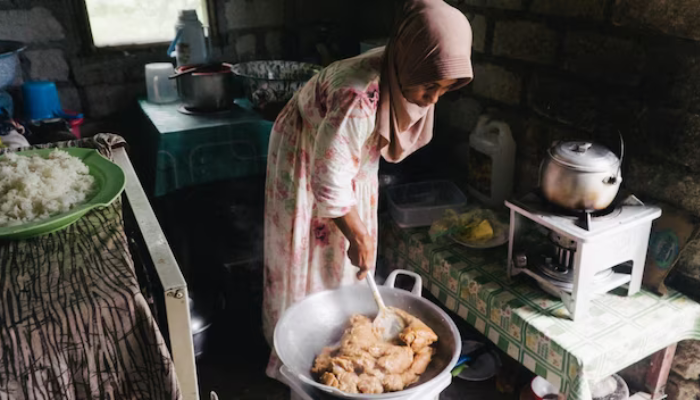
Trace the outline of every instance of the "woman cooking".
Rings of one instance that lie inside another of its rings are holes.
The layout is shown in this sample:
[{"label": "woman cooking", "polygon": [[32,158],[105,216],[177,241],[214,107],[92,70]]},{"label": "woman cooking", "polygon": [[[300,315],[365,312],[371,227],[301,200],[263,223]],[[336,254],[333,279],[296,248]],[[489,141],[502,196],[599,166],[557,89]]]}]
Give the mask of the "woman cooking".
[{"label": "woman cooking", "polygon": [[[433,135],[434,106],[440,96],[467,84],[472,80],[471,51],[472,35],[469,23],[461,12],[440,0],[408,0],[387,47],[331,64],[308,82],[285,107],[275,122],[270,141],[266,188],[263,322],[266,338],[271,345],[275,326],[282,313],[294,303],[313,293],[356,283],[374,270],[377,244],[378,167],[380,155],[388,162],[397,163],[429,142]],[[266,372],[275,379],[280,365],[273,352]]]}]

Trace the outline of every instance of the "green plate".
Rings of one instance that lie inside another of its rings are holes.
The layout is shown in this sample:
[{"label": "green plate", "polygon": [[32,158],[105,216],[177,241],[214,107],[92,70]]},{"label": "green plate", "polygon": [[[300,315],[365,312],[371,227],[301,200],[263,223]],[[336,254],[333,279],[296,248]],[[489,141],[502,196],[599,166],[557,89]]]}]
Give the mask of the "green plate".
[{"label": "green plate", "polygon": [[[76,148],[60,148],[73,156],[79,158],[89,167],[89,173],[95,178],[96,192],[91,199],[67,212],[57,214],[49,218],[21,225],[6,227],[0,227],[0,239],[9,239],[18,240],[47,234],[64,229],[75,222],[94,208],[105,207],[112,203],[121,193],[124,189],[126,179],[123,170],[117,165],[107,159],[94,149]],[[52,148],[17,152],[16,154],[24,156],[38,155],[46,158],[50,152],[56,150]]]}]

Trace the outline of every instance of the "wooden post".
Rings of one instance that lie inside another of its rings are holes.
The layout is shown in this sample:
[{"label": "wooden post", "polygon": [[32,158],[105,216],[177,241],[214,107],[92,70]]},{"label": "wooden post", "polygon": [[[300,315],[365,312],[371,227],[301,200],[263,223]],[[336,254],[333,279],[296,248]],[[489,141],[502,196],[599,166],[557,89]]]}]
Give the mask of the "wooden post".
[{"label": "wooden post", "polygon": [[676,350],[677,344],[674,344],[664,349],[659,351],[652,356],[651,363],[647,372],[645,382],[646,388],[650,391],[652,400],[659,400],[666,397],[665,390],[668,378],[672,365]]}]

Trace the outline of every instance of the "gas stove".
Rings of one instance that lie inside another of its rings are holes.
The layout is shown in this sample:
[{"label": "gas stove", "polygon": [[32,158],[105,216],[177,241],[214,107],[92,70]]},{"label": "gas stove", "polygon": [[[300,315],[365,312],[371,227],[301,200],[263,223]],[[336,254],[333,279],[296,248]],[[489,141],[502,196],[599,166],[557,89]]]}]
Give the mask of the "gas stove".
[{"label": "gas stove", "polygon": [[505,202],[510,209],[510,226],[508,272],[510,277],[523,273],[535,279],[542,289],[562,300],[572,320],[585,318],[588,313],[590,300],[596,295],[608,292],[628,283],[627,295],[632,295],[640,291],[652,222],[662,214],[658,207],[646,205],[632,195],[603,211],[589,212],[571,212],[560,209],[550,204],[536,191],[518,200]]}]

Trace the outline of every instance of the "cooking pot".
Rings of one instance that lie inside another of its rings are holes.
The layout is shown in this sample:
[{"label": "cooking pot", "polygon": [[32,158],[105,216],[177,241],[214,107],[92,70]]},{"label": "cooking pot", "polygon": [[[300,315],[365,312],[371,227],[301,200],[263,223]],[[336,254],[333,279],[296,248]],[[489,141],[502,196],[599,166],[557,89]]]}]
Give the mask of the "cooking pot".
[{"label": "cooking pot", "polygon": [[0,90],[3,90],[15,80],[17,74],[20,70],[20,66],[19,53],[27,47],[22,43],[14,41],[8,41],[0,40]]},{"label": "cooking pot", "polygon": [[210,316],[211,309],[206,309],[195,305],[195,301],[190,294],[189,302],[190,316],[190,325],[192,332],[195,355],[196,359],[203,355],[207,344],[208,332],[212,326],[211,315]]},{"label": "cooking pot", "polygon": [[[548,149],[547,154],[540,167],[540,187],[545,198],[554,204],[567,209],[592,211],[605,209],[612,203],[618,192],[622,180],[621,171],[621,160],[610,150],[601,144],[584,141],[564,141],[555,143]],[[622,153],[624,153],[624,143],[621,142]]]},{"label": "cooking pot", "polygon": [[177,79],[178,94],[184,107],[190,110],[207,111],[219,111],[229,109],[233,106],[236,95],[233,74],[230,64],[224,63],[196,66],[187,66],[177,67],[174,75],[170,76],[170,79]]},{"label": "cooking pot", "polygon": [[[421,297],[422,278],[415,273],[403,270],[396,270],[389,275],[384,285],[378,288],[386,305],[402,309],[422,320],[436,333],[439,339],[435,345],[436,353],[426,371],[417,383],[402,391],[379,394],[349,394],[315,381],[311,374],[311,369],[316,357],[324,348],[338,343],[352,315],[361,314],[373,317],[378,311],[374,298],[368,286],[363,283],[322,292],[312,295],[295,304],[285,312],[277,324],[274,334],[274,347],[278,357],[284,365],[280,371],[287,380],[297,379],[329,394],[334,397],[350,399],[403,399],[420,397],[427,383],[439,379],[451,379],[450,371],[456,363],[461,353],[461,338],[456,326],[449,316],[433,303]],[[409,275],[416,280],[411,292],[393,287],[398,274]]]}]

